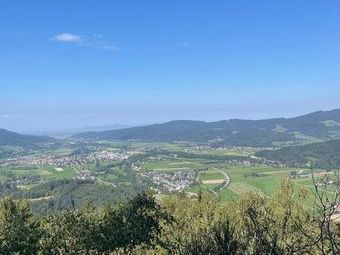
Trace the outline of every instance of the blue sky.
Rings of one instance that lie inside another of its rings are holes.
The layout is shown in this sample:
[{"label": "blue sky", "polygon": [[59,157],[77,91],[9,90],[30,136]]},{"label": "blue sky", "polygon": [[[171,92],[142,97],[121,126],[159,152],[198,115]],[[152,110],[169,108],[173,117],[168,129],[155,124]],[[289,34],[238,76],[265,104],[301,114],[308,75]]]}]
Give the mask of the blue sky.
[{"label": "blue sky", "polygon": [[3,0],[0,5],[0,127],[28,133],[101,126],[124,125],[136,125],[180,119],[218,120],[232,118],[249,118],[254,119],[297,115],[313,111],[340,108],[340,1],[287,1],[165,0],[79,1],[29,1]]}]

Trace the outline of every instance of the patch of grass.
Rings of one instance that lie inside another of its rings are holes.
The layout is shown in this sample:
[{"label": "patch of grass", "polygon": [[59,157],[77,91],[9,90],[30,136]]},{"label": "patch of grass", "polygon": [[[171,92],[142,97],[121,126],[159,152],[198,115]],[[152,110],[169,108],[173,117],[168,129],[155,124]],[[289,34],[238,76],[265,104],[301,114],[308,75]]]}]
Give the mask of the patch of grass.
[{"label": "patch of grass", "polygon": [[224,202],[238,199],[239,197],[240,196],[229,189],[228,188],[220,192],[219,193],[219,197],[222,203],[223,202]]},{"label": "patch of grass", "polygon": [[194,161],[189,161],[186,159],[177,158],[175,159],[163,160],[151,161],[147,161],[142,164],[142,169],[152,171],[162,171],[166,172],[183,171],[188,171],[193,169],[200,170],[204,169],[206,167],[205,166],[198,162]]},{"label": "patch of grass", "polygon": [[195,186],[191,186],[186,189],[186,191],[196,193],[197,194],[201,188],[202,191],[204,189],[199,185],[193,185]]},{"label": "patch of grass", "polygon": [[228,188],[230,190],[236,194],[241,195],[239,194],[250,192],[255,192],[262,193],[261,190],[260,190],[253,186],[242,182],[231,182],[231,183]]},{"label": "patch of grass", "polygon": [[213,170],[208,170],[210,171],[202,172],[199,174],[199,179],[202,180],[213,180],[224,179],[224,175],[217,171]]},{"label": "patch of grass", "polygon": [[76,173],[73,167],[66,167],[62,169],[65,171],[59,171],[59,172],[54,169],[53,173],[54,177],[56,177],[58,179],[62,179],[71,178],[75,176],[76,174]]},{"label": "patch of grass", "polygon": [[245,180],[245,183],[254,187],[262,192],[267,195],[271,195],[275,192],[274,191],[278,189],[282,180],[282,179],[275,178],[269,177],[260,177],[258,178],[249,178]]},{"label": "patch of grass", "polygon": [[217,184],[203,184],[200,186],[206,189],[213,189],[218,186],[220,185]]}]

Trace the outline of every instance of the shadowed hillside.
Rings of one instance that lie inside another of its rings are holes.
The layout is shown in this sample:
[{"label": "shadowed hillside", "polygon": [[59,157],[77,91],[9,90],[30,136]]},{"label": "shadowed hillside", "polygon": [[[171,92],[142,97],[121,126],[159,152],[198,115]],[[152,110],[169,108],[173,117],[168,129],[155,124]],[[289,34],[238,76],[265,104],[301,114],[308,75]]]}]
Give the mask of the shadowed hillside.
[{"label": "shadowed hillside", "polygon": [[212,142],[218,145],[249,146],[267,147],[285,144],[299,144],[323,141],[340,138],[340,110],[334,110],[332,111],[321,111],[293,118],[279,118],[264,120],[246,120],[234,119],[215,122],[210,122],[183,120],[173,121],[167,123],[150,125],[146,126],[99,132],[89,132],[78,134],[73,137],[77,138],[107,140],[122,140],[120,141],[132,140],[150,142],[170,142],[177,141],[200,142]]},{"label": "shadowed hillside", "polygon": [[340,168],[340,139],[325,142],[308,144],[307,145],[295,146],[284,147],[280,149],[276,150],[266,150],[258,152],[257,156],[263,157],[270,160],[280,161],[281,162],[291,166],[313,166],[319,168]]},{"label": "shadowed hillside", "polygon": [[24,135],[9,131],[4,129],[0,129],[0,146],[12,146],[31,147],[41,143],[52,142],[54,141],[54,139],[50,137],[44,136],[40,136]]}]

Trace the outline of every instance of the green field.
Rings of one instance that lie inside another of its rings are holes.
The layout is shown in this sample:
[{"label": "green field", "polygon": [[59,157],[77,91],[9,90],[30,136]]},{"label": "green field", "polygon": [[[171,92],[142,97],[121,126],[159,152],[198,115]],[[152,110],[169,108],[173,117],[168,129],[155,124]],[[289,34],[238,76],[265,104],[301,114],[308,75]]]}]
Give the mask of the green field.
[{"label": "green field", "polygon": [[197,161],[188,161],[188,159],[180,158],[169,158],[171,159],[161,160],[151,160],[144,162],[143,162],[141,166],[143,170],[150,171],[160,171],[171,172],[180,170],[182,171],[195,169],[198,170],[202,170],[206,167],[204,165]]},{"label": "green field", "polygon": [[240,196],[229,189],[228,188],[220,192],[219,193],[219,197],[221,200],[222,201],[228,201],[237,199]]},{"label": "green field", "polygon": [[[279,188],[282,181],[288,178],[292,172],[298,173],[303,175],[307,178],[293,179],[298,187],[311,189],[313,183],[309,169],[282,168],[278,168],[270,166],[233,166],[227,165],[220,161],[209,160],[202,158],[181,158],[168,156],[165,158],[157,158],[146,160],[141,164],[143,170],[152,171],[161,171],[172,172],[180,170],[185,171],[193,169],[199,170],[197,181],[197,185],[188,188],[187,191],[196,193],[200,190],[207,191],[213,190],[218,193],[218,197],[222,202],[230,200],[237,199],[241,194],[249,192],[256,192],[265,196],[270,196]],[[232,150],[222,150],[204,149],[199,152],[203,154],[228,155],[234,154],[237,155],[250,155],[252,151]],[[217,169],[224,171],[231,179],[230,185],[223,190],[220,190],[221,186],[218,182],[224,181],[225,176]]]},{"label": "green field", "polygon": [[200,172],[199,177],[200,180],[215,180],[224,179],[223,173],[222,175],[219,171],[218,171],[214,169],[210,168],[209,169],[208,171]]},{"label": "green field", "polygon": [[[248,192],[256,192],[266,196],[271,196],[279,187],[282,180],[286,179],[294,172],[304,177],[297,179],[293,179],[297,187],[311,189],[313,183],[309,169],[280,168],[269,166],[243,166],[240,164],[228,165],[227,160],[229,156],[244,157],[254,155],[257,149],[245,148],[211,148],[207,146],[197,146],[186,143],[151,143],[117,142],[103,142],[95,144],[86,145],[89,150],[100,147],[102,150],[123,152],[127,150],[141,150],[151,151],[155,149],[156,152],[143,156],[134,163],[134,167],[128,164],[119,165],[119,161],[110,160],[74,166],[63,167],[59,172],[55,167],[47,166],[43,166],[27,168],[11,167],[4,167],[0,168],[0,181],[24,179],[28,177],[39,177],[28,183],[27,182],[19,183],[18,187],[22,189],[29,189],[39,184],[53,180],[68,179],[77,176],[79,172],[86,170],[96,177],[97,182],[103,184],[108,185],[115,184],[130,185],[129,181],[132,169],[137,169],[137,171],[146,171],[169,172],[198,170],[198,174],[194,184],[186,190],[196,193],[200,190],[208,192],[213,192],[222,202],[225,201],[236,199],[242,194]],[[30,151],[27,155],[65,155],[72,153],[76,150],[82,150],[84,145],[76,145],[73,147],[63,147],[48,151]],[[222,187],[225,183],[225,175],[220,172],[222,171],[230,177],[231,183],[226,187]],[[8,148],[12,150],[17,148]]]}]

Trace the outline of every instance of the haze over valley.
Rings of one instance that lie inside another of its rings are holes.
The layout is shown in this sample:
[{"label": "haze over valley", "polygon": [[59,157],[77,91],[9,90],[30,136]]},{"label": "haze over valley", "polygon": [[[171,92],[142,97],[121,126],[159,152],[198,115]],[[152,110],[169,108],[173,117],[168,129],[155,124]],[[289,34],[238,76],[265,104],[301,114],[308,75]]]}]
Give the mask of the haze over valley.
[{"label": "haze over valley", "polygon": [[287,1],[247,0],[241,1],[147,0],[27,1],[5,0],[1,2],[0,28],[0,255],[152,255],[321,255],[340,255],[340,14],[340,1]]}]

